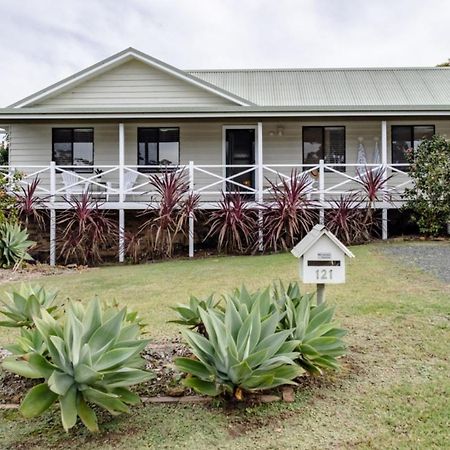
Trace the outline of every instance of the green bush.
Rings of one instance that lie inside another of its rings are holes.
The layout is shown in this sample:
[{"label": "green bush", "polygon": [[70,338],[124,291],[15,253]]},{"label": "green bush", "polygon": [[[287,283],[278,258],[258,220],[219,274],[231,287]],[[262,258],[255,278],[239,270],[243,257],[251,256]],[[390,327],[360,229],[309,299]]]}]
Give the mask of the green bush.
[{"label": "green bush", "polygon": [[24,261],[29,261],[33,258],[29,255],[28,251],[34,243],[28,239],[28,234],[26,230],[21,228],[20,225],[13,223],[3,223],[0,227],[0,267],[9,268],[20,264]]},{"label": "green bush", "polygon": [[423,141],[415,151],[407,154],[411,166],[409,174],[414,182],[413,187],[405,189],[404,196],[406,200],[404,209],[412,211],[412,218],[417,224],[421,233],[433,236],[441,235],[450,219],[450,143],[444,137],[436,135],[430,139]]},{"label": "green bush", "polygon": [[6,299],[0,299],[0,313],[7,317],[8,320],[0,321],[0,326],[9,327],[21,327],[30,328],[34,327],[34,317],[40,317],[41,308],[56,317],[56,310],[59,306],[56,302],[57,293],[49,292],[42,287],[23,286],[19,290],[6,293]]},{"label": "green bush", "polygon": [[3,363],[4,369],[25,377],[45,380],[29,391],[19,409],[25,417],[34,417],[40,415],[58,400],[61,412],[61,419],[65,431],[76,425],[77,416],[90,431],[98,430],[96,414],[90,405],[96,405],[107,410],[114,415],[129,411],[128,405],[139,403],[139,397],[128,389],[132,385],[151,379],[153,375],[143,369],[144,361],[139,354],[148,341],[139,339],[140,327],[134,320],[127,320],[127,309],[118,310],[110,307],[103,310],[98,300],[92,300],[86,308],[78,303],[71,303],[60,323],[42,307],[40,317],[34,316],[35,329],[28,343],[36,336],[44,342],[46,353],[32,350],[23,357],[13,356],[7,357]]},{"label": "green bush", "polygon": [[213,396],[221,394],[230,395],[241,400],[244,392],[264,390],[287,384],[295,384],[292,380],[305,372],[293,361],[299,356],[294,350],[298,343],[292,340],[288,341],[291,330],[276,331],[281,316],[276,312],[265,314],[267,305],[256,300],[249,309],[245,294],[238,310],[235,306],[237,300],[227,301],[224,312],[211,309],[199,311],[207,333],[207,337],[186,329],[183,334],[197,360],[186,358],[178,358],[175,362],[178,369],[189,374],[184,380],[184,384],[200,393]]}]

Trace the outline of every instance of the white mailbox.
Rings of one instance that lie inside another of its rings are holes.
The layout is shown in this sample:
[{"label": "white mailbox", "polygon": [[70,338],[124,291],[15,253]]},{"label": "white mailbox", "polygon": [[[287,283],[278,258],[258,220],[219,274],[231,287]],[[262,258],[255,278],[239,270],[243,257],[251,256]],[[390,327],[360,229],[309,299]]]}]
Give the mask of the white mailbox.
[{"label": "white mailbox", "polygon": [[354,257],[353,253],[322,225],[315,225],[313,228],[291,251],[293,255],[300,259],[299,272],[300,277],[304,283],[314,283],[320,285],[345,283],[345,256]]}]

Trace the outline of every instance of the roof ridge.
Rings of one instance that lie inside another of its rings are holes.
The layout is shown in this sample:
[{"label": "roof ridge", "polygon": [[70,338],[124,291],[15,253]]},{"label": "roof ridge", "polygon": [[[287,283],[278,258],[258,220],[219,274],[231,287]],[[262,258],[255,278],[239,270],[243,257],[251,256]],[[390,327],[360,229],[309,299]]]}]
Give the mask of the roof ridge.
[{"label": "roof ridge", "polygon": [[309,68],[263,68],[259,69],[255,68],[245,69],[244,68],[238,69],[184,69],[185,72],[190,73],[206,73],[235,72],[276,72],[321,71],[402,71],[431,70],[442,71],[446,70],[450,71],[449,67],[422,66],[412,67],[404,67],[398,66],[396,67],[337,67]]}]

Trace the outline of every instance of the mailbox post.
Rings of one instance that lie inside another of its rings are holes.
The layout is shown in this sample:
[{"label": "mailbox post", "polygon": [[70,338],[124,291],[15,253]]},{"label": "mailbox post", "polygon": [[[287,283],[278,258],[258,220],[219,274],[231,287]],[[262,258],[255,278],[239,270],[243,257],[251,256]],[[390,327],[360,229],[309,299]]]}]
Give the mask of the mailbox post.
[{"label": "mailbox post", "polygon": [[291,253],[299,259],[299,273],[300,277],[304,283],[313,283],[317,285],[317,303],[320,304],[325,301],[325,285],[345,283],[345,256],[353,258],[354,256],[352,252],[330,232],[326,228],[324,225],[315,225],[311,231],[292,249]]}]

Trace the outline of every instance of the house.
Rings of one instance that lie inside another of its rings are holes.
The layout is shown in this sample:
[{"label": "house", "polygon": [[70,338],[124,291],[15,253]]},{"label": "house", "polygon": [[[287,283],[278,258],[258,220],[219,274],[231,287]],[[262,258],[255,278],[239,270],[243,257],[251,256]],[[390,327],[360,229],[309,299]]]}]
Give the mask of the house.
[{"label": "house", "polygon": [[201,194],[201,208],[213,208],[223,191],[241,190],[259,204],[271,198],[268,181],[288,176],[293,171],[319,174],[317,182],[313,178],[311,194],[317,199],[319,208],[330,207],[329,200],[360,187],[361,168],[365,166],[372,170],[381,168],[388,181],[383,197],[376,205],[383,213],[383,237],[387,238],[387,212],[401,205],[401,190],[410,183],[404,151],[436,133],[450,136],[450,68],[397,68],[222,70],[181,70],[132,48],[129,48],[0,110],[0,128],[6,129],[10,137],[10,165],[1,169],[8,174],[18,170],[24,173],[24,184],[39,175],[41,194],[47,196],[54,226],[55,210],[68,207],[63,197],[86,190],[102,199],[104,208],[119,210],[123,260],[124,211],[144,209],[151,198],[148,188],[148,175],[169,168],[175,170],[186,169],[192,190]]}]

